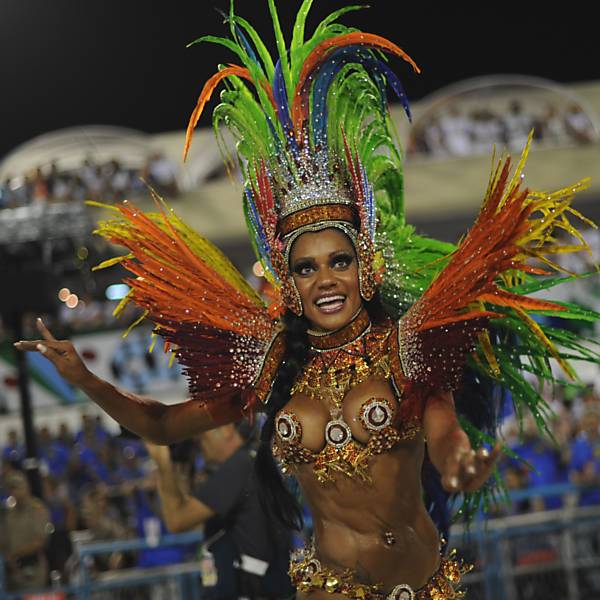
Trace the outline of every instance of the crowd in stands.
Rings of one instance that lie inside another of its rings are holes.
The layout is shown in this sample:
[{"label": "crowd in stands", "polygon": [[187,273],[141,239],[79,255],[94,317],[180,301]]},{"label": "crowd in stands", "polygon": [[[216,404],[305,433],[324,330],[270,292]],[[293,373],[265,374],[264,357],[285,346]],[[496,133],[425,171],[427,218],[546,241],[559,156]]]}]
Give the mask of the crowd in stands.
[{"label": "crowd in stands", "polygon": [[[37,516],[39,534],[47,538],[44,566],[46,579],[50,571],[65,578],[73,577],[71,537],[73,531],[85,531],[87,540],[115,540],[130,537],[145,537],[152,531],[166,532],[158,506],[153,467],[142,441],[122,435],[111,435],[103,425],[101,417],[83,415],[81,431],[73,432],[63,423],[55,432],[41,426],[37,434],[45,504],[36,500],[31,509]],[[540,434],[532,418],[525,418],[522,437],[516,419],[509,416],[504,422],[503,433],[506,444],[532,466],[533,470],[523,461],[507,456],[499,465],[509,490],[527,489],[531,490],[553,484],[570,482],[580,486],[575,494],[543,497],[497,505],[491,512],[499,516],[541,510],[558,509],[568,502],[583,506],[600,505],[600,399],[591,386],[584,394],[552,400],[551,406],[557,415],[550,424],[557,446]],[[16,488],[23,484],[18,476],[25,454],[24,442],[15,430],[2,443],[2,469],[0,477],[0,500],[5,508],[0,513],[0,520],[10,520],[14,510]],[[190,556],[191,548],[157,548],[134,555],[115,553],[93,565],[96,572],[130,566],[148,566],[180,562]],[[202,456],[191,444],[179,453],[185,456],[195,481],[201,481],[205,474]],[[13,557],[18,551],[18,541],[5,539],[3,544],[11,546]],[[18,524],[3,530],[19,532]]]},{"label": "crowd in stands", "polygon": [[50,202],[81,202],[89,200],[112,202],[134,197],[147,193],[146,183],[150,184],[162,195],[173,199],[178,193],[176,165],[169,158],[160,153],[153,153],[147,160],[142,169],[132,168],[115,159],[105,162],[97,162],[91,158],[86,158],[77,169],[60,169],[56,161],[45,167],[38,167],[23,177],[18,178],[8,177],[0,183],[0,209],[43,204]]},{"label": "crowd in stands", "polygon": [[572,398],[554,399],[550,404],[554,414],[550,422],[550,432],[556,443],[548,436],[541,436],[534,417],[528,413],[522,424],[522,432],[517,418],[510,416],[503,422],[503,433],[507,446],[522,458],[504,456],[499,466],[508,490],[539,489],[549,486],[572,483],[580,487],[576,497],[562,495],[534,498],[516,502],[512,506],[500,505],[496,508],[500,514],[517,514],[526,512],[561,508],[567,503],[576,503],[581,506],[600,505],[600,397],[590,387],[587,391]]},{"label": "crowd in stands", "polygon": [[597,135],[589,118],[579,105],[571,104],[562,110],[551,104],[547,104],[543,112],[535,112],[517,100],[513,100],[502,113],[488,108],[482,103],[480,109],[461,109],[455,104],[451,104],[447,110],[438,112],[424,124],[414,130],[408,149],[408,155],[423,154],[435,157],[462,157],[489,153],[495,143],[498,148],[506,147],[510,151],[520,151],[524,147],[530,131],[534,128],[534,144],[557,145],[568,143],[585,144],[597,139]]},{"label": "crowd in stands", "polygon": [[[109,541],[167,533],[158,503],[153,465],[141,440],[122,435],[111,435],[98,417],[83,415],[81,431],[72,432],[64,422],[54,433],[44,426],[36,432],[44,503],[31,496],[21,470],[25,453],[23,441],[16,431],[10,431],[2,446],[2,468],[0,474],[0,529],[13,534],[0,540],[0,551],[9,569],[18,572],[34,565],[44,570],[43,583],[39,579],[12,577],[12,581],[23,581],[25,588],[46,585],[51,572],[53,579],[72,580],[78,575],[72,541],[75,530],[86,541]],[[143,567],[174,564],[190,558],[195,548],[172,547],[151,549],[135,554],[117,552],[98,558],[93,566],[94,573],[131,566]],[[19,520],[18,507],[36,515],[37,537],[45,540],[43,553],[39,548],[23,550],[20,546],[31,543],[22,532],[24,526]],[[186,451],[199,480],[204,476],[202,457]]]}]

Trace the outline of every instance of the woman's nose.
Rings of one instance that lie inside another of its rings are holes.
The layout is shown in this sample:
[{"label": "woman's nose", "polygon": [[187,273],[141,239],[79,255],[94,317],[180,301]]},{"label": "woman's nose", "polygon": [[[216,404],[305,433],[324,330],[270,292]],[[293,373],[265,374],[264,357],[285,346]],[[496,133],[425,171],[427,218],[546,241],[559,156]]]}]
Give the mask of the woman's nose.
[{"label": "woman's nose", "polygon": [[318,277],[317,284],[319,288],[330,288],[336,284],[335,278],[333,272],[327,267],[319,269],[317,277]]}]

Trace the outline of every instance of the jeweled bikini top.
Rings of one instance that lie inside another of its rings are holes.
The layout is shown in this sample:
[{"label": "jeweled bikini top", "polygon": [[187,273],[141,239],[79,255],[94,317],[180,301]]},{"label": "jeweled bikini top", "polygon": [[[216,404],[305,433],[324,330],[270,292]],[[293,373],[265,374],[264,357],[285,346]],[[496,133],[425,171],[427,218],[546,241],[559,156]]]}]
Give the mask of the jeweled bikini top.
[{"label": "jeweled bikini top", "polygon": [[[387,451],[403,440],[413,439],[421,427],[420,395],[403,376],[399,358],[397,325],[388,320],[378,326],[371,323],[367,311],[363,308],[348,325],[338,331],[321,334],[309,331],[311,347],[309,361],[292,387],[291,396],[302,394],[327,406],[330,418],[325,427],[323,449],[315,452],[302,445],[302,425],[298,416],[287,407],[277,413],[275,423],[276,432],[273,449],[285,472],[299,464],[312,463],[317,479],[322,482],[331,481],[336,472],[366,482],[370,481],[368,465],[371,457]],[[381,378],[391,383],[394,398],[369,396],[361,405],[353,424],[369,435],[367,444],[357,440],[350,425],[344,418],[342,408],[344,400],[349,391],[370,378]]]}]

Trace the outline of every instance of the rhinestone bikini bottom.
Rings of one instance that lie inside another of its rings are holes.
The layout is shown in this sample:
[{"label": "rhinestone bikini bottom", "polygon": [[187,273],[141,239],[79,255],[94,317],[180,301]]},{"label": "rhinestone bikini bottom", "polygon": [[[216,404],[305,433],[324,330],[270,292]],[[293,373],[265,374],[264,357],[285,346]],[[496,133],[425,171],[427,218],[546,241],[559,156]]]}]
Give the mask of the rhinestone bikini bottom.
[{"label": "rhinestone bikini bottom", "polygon": [[314,549],[305,549],[291,562],[289,574],[292,582],[298,591],[305,592],[324,590],[329,593],[335,593],[342,594],[353,600],[457,600],[463,598],[466,592],[459,589],[460,578],[474,568],[462,560],[456,558],[456,550],[452,550],[447,556],[442,556],[438,569],[421,588],[414,590],[407,584],[398,584],[388,595],[383,592],[380,585],[373,585],[363,584],[356,581],[354,572],[350,569],[340,571],[321,565],[320,561],[314,557]]}]

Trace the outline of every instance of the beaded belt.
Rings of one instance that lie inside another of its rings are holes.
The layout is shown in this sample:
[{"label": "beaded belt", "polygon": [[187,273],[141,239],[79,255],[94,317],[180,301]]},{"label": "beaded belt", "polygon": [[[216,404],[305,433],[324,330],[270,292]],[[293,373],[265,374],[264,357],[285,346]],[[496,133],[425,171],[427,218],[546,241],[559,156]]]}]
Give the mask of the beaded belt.
[{"label": "beaded belt", "polygon": [[440,566],[437,570],[421,588],[414,590],[407,584],[396,585],[390,593],[386,595],[379,584],[371,585],[355,582],[353,570],[349,569],[338,571],[321,565],[320,561],[314,557],[314,549],[301,551],[300,560],[293,560],[290,565],[290,579],[298,591],[307,592],[322,589],[329,593],[337,593],[342,594],[354,600],[457,600],[464,597],[465,591],[458,590],[458,585],[462,576],[470,571],[473,566],[456,559],[456,550],[452,550],[449,555],[441,558]]}]

